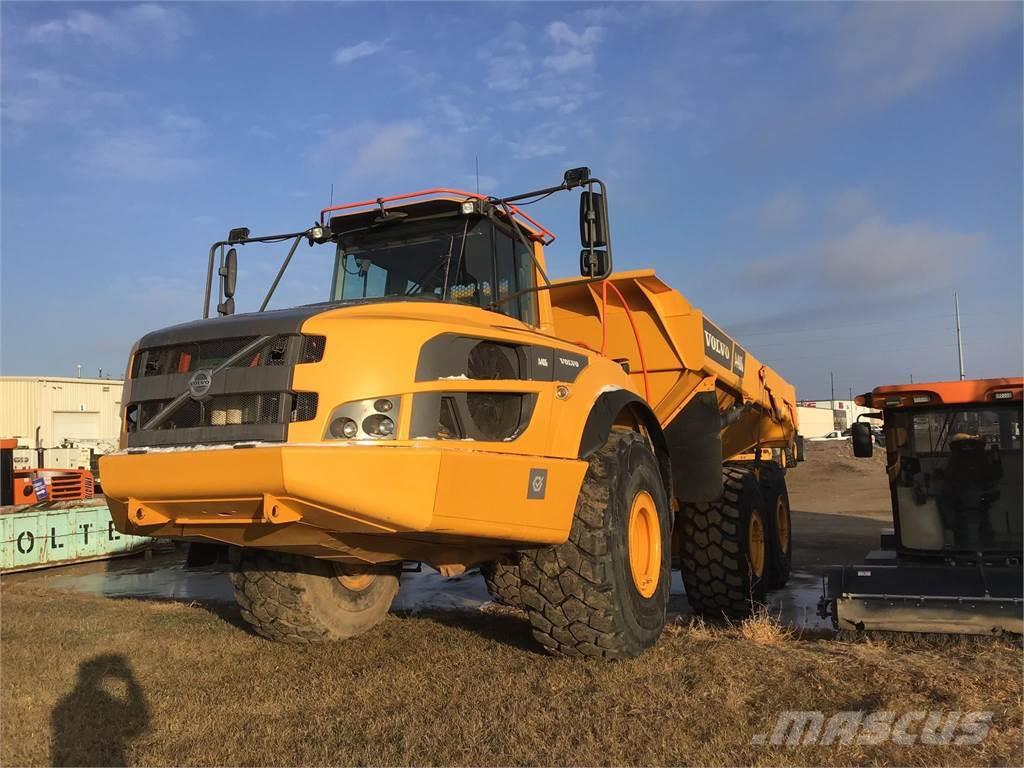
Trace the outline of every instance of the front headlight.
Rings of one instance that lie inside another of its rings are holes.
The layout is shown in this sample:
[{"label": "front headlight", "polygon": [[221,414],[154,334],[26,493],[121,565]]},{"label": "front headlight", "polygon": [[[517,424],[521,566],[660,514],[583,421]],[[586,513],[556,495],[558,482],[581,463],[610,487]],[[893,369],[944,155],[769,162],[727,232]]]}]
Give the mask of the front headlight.
[{"label": "front headlight", "polygon": [[389,396],[346,403],[336,407],[329,417],[324,439],[337,439],[350,440],[371,439],[378,440],[395,438],[400,402],[399,396]]}]

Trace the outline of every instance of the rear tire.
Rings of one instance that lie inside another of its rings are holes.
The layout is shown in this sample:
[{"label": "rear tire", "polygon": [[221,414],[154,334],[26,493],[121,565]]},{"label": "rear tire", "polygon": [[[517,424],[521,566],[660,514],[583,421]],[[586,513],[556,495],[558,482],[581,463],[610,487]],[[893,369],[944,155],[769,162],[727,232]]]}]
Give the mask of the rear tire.
[{"label": "rear tire", "polygon": [[755,605],[763,603],[768,588],[764,577],[768,559],[767,537],[769,532],[763,514],[763,500],[758,482],[751,469],[735,466],[723,466],[723,494],[718,500],[708,503],[683,503],[680,509],[681,572],[689,604],[694,613],[714,618],[740,619],[749,615]]},{"label": "rear tire", "polygon": [[518,564],[512,564],[492,561],[480,564],[479,569],[484,579],[488,591],[494,601],[512,607],[521,608],[521,581],[520,568]]},{"label": "rear tire", "polygon": [[356,569],[331,561],[264,550],[243,550],[231,578],[242,616],[259,635],[275,641],[302,644],[344,640],[363,633],[377,624],[385,617],[398,590],[400,565],[372,566]]},{"label": "rear tire", "polygon": [[788,582],[791,573],[792,555],[792,534],[791,513],[784,472],[773,465],[762,466],[760,476],[766,522],[769,535],[768,560],[764,579],[769,590],[783,588]]},{"label": "rear tire", "polygon": [[669,592],[671,520],[666,490],[655,455],[643,437],[630,431],[613,431],[605,445],[592,456],[580,491],[568,540],[559,546],[523,552],[520,565],[522,601],[531,622],[535,638],[553,655],[622,658],[636,656],[656,642],[664,627]]}]

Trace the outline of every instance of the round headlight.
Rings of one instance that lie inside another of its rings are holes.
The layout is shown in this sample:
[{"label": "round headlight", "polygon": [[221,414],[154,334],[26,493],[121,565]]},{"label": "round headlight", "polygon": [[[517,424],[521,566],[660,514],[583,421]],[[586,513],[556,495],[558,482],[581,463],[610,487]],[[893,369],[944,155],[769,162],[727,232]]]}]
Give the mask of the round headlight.
[{"label": "round headlight", "polygon": [[337,438],[350,439],[355,437],[358,432],[358,426],[354,420],[346,417],[340,417],[333,420],[330,426],[330,432],[333,437]]},{"label": "round headlight", "polygon": [[392,410],[393,406],[392,401],[386,398],[382,398],[375,401],[374,406],[375,410],[382,413],[386,413]]},{"label": "round headlight", "polygon": [[374,414],[364,419],[362,426],[363,431],[372,436],[377,437],[388,437],[394,434],[395,430],[395,425],[392,419],[386,416],[379,414]]}]

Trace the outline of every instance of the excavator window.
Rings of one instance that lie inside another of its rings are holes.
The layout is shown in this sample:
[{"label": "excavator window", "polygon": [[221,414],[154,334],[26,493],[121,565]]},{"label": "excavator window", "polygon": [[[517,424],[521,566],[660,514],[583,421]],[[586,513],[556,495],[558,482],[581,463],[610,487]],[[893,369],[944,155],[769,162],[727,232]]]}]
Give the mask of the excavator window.
[{"label": "excavator window", "polygon": [[1021,406],[1011,404],[954,406],[922,410],[904,409],[888,414],[886,424],[895,504],[902,543],[912,549],[986,551],[1021,548]]}]

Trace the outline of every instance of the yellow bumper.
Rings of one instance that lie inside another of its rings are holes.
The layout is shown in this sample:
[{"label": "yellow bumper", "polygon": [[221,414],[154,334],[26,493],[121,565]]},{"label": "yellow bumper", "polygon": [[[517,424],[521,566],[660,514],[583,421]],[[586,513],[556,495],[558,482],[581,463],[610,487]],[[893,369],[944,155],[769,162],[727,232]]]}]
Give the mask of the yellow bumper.
[{"label": "yellow bumper", "polygon": [[[586,462],[523,456],[434,445],[283,445],[200,450],[157,450],[139,454],[118,453],[101,458],[101,474],[116,528],[126,533],[183,538],[202,538],[240,545],[296,551],[323,557],[352,557],[373,562],[391,559],[438,559],[417,554],[417,549],[458,548],[458,538],[527,544],[554,544],[566,540]],[[544,477],[542,492],[530,488],[540,474]]]}]

